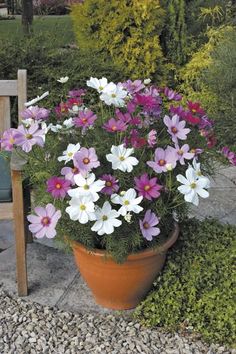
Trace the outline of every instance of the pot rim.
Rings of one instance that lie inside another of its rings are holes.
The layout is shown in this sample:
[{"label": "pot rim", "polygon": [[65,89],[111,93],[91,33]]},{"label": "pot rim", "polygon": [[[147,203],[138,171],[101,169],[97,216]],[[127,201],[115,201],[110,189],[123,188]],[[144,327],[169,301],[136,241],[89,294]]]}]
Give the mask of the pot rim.
[{"label": "pot rim", "polygon": [[[149,257],[157,254],[158,253],[166,253],[168,249],[172,247],[172,246],[176,241],[179,235],[180,229],[179,225],[175,220],[174,224],[174,228],[167,239],[163,244],[158,247],[154,248],[148,248],[144,250],[139,251],[135,253],[128,255],[127,260],[137,260],[137,259]],[[73,247],[78,249],[84,253],[91,254],[94,256],[98,257],[105,256],[106,254],[106,250],[95,249],[89,250],[83,245],[80,242],[72,240],[74,241],[69,241]],[[112,257],[110,256],[108,255],[108,257]]]}]

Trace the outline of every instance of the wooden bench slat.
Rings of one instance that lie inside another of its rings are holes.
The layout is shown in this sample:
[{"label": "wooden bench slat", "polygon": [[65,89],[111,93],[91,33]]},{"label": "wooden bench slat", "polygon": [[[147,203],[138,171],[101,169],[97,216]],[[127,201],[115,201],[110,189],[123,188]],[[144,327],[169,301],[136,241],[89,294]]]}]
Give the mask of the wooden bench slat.
[{"label": "wooden bench slat", "polygon": [[0,83],[0,96],[18,96],[17,84],[17,80],[1,80]]}]

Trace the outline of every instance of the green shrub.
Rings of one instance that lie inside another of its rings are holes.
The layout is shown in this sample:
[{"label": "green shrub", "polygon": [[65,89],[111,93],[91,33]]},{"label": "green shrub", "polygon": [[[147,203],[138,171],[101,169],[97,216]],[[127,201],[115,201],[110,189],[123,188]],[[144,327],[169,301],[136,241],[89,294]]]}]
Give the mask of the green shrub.
[{"label": "green shrub", "polygon": [[182,233],[178,242],[170,253],[163,274],[157,279],[154,290],[140,306],[136,309],[136,315],[144,324],[154,326],[162,326],[167,329],[177,329],[193,326],[193,330],[201,334],[205,340],[211,340],[231,345],[236,345],[236,309],[235,305],[236,291],[235,261],[236,253],[236,228],[232,226],[220,224],[213,220],[207,220],[201,223],[196,220],[190,220],[182,226]]},{"label": "green shrub", "polygon": [[160,5],[159,0],[154,1],[150,0],[132,0],[127,2],[126,0],[86,0],[83,4],[72,6],[72,10],[71,14],[79,47],[87,53],[97,47],[100,53],[112,58],[113,61],[126,78],[128,77],[132,79],[143,78],[151,76],[160,82],[160,80],[163,76],[164,69],[162,49],[160,45],[159,36],[163,28],[165,12]]},{"label": "green shrub", "polygon": [[216,122],[216,131],[219,141],[224,145],[232,146],[236,140],[236,124],[234,119],[236,112],[236,90],[235,86],[236,78],[236,46],[235,39],[236,31],[234,27],[230,26],[225,26],[217,29],[212,29],[208,31],[209,40],[194,54],[189,62],[180,70],[179,79],[182,80],[179,89],[187,95],[190,99],[200,101],[208,113]]},{"label": "green shrub", "polygon": [[[49,99],[52,103],[57,104],[58,96],[52,93],[57,91],[61,84],[57,82],[58,78],[68,75],[69,79],[68,84],[63,85],[63,89],[72,88],[84,87],[87,79],[91,76],[96,76],[100,77],[105,76],[110,80],[119,80],[119,76],[113,65],[108,61],[100,56],[99,59],[95,51],[91,51],[89,54],[83,53],[77,48],[63,48],[65,47],[54,48],[52,44],[56,36],[46,32],[42,34],[35,35],[30,38],[20,39],[20,38],[8,40],[8,43],[4,40],[0,41],[0,78],[5,79],[16,79],[17,69],[27,69],[28,98],[32,98],[37,96],[50,89],[50,94]],[[14,120],[16,118],[16,106],[15,108]],[[44,104],[48,103],[46,99]]]}]

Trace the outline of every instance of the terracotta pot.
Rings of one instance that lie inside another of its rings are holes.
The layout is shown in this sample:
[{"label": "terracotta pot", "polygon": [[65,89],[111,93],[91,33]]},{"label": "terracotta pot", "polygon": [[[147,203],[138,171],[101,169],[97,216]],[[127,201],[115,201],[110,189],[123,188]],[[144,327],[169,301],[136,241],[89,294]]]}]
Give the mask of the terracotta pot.
[{"label": "terracotta pot", "polygon": [[76,262],[81,274],[89,287],[92,291],[97,303],[107,308],[119,310],[130,309],[136,307],[139,303],[146,295],[150,289],[154,280],[163,267],[168,249],[174,244],[178,237],[179,233],[179,225],[175,223],[174,228],[166,242],[156,249],[148,249],[129,255],[126,261],[122,264],[118,264],[110,257],[105,256],[105,251],[101,250],[90,251],[86,250],[84,246],[77,242],[72,242],[72,246]]}]

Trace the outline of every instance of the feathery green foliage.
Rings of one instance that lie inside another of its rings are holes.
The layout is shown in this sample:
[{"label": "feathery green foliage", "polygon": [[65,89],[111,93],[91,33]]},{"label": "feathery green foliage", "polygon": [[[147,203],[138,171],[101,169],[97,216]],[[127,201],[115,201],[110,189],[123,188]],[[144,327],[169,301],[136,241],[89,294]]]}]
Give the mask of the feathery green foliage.
[{"label": "feathery green foliage", "polygon": [[182,233],[180,239],[170,254],[166,267],[163,273],[157,280],[155,284],[155,288],[145,301],[137,308],[136,315],[144,324],[154,326],[162,326],[169,330],[184,329],[193,326],[193,331],[201,333],[205,340],[214,341],[231,345],[236,345],[236,326],[235,322],[236,310],[235,306],[236,288],[235,264],[236,250],[236,227],[223,225],[213,220],[207,220],[201,223],[196,220],[190,220],[182,225]]}]

